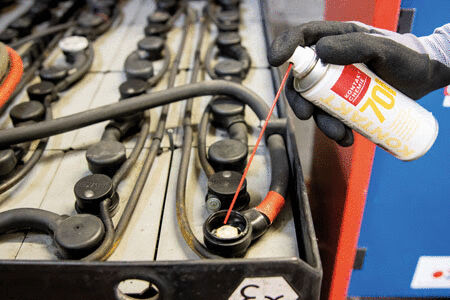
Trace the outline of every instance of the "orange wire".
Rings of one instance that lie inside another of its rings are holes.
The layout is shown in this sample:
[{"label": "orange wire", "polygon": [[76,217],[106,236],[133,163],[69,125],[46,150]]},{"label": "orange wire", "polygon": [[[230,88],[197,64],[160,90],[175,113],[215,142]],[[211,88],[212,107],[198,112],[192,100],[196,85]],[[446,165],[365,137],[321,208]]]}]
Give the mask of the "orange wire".
[{"label": "orange wire", "polygon": [[9,99],[18,84],[19,83],[23,73],[23,64],[21,58],[16,51],[9,47],[6,47],[9,55],[10,61],[9,72],[3,82],[0,86],[0,107],[4,105]]},{"label": "orange wire", "polygon": [[290,63],[287,69],[279,88],[272,105],[259,135],[252,153],[247,164],[242,176],[239,184],[225,218],[224,220],[224,224],[227,224],[228,219],[235,204],[237,197],[242,186],[250,166],[255,155],[260,142],[270,119],[283,88],[287,79],[293,63]]}]

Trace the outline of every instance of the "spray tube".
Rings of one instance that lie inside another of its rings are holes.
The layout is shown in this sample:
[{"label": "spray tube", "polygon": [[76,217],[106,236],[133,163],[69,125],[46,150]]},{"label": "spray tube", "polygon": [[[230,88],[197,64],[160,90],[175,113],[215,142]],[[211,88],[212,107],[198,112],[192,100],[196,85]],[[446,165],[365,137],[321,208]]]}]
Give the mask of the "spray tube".
[{"label": "spray tube", "polygon": [[289,60],[293,64],[294,88],[306,99],[392,154],[402,160],[414,160],[424,155],[431,147],[436,139],[438,132],[438,123],[431,113],[411,99],[382,80],[363,64],[355,64],[343,66],[323,63],[317,56],[313,49],[306,47],[298,47]]}]

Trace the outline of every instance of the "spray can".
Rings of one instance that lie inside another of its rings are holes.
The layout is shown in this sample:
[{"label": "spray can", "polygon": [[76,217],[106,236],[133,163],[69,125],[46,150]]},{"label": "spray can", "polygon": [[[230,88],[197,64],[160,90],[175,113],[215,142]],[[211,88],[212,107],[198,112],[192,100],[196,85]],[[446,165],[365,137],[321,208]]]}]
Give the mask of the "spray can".
[{"label": "spray can", "polygon": [[293,65],[294,87],[303,97],[392,154],[402,160],[413,160],[422,156],[431,148],[438,134],[438,123],[431,113],[411,99],[382,80],[363,64],[355,64],[343,66],[323,63],[317,56],[313,49],[306,47],[298,47],[289,60]]}]

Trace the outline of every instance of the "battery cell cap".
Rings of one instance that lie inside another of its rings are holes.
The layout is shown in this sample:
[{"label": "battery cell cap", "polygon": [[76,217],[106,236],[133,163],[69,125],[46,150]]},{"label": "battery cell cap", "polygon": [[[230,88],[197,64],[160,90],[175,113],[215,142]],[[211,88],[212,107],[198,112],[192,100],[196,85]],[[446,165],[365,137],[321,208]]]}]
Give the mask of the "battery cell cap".
[{"label": "battery cell cap", "polygon": [[124,99],[133,97],[141,95],[145,93],[148,86],[147,82],[143,80],[137,79],[128,79],[119,86],[119,90],[122,98]]},{"label": "battery cell cap", "polygon": [[88,47],[89,43],[88,39],[82,36],[71,36],[69,37],[63,38],[58,44],[61,50],[66,53],[76,53],[84,50]]},{"label": "battery cell cap", "polygon": [[20,123],[31,121],[40,121],[44,119],[45,113],[45,109],[44,105],[40,102],[36,101],[29,101],[18,104],[12,108],[10,112],[10,116],[15,126]]},{"label": "battery cell cap", "polygon": [[211,104],[211,109],[214,115],[215,119],[220,118],[225,118],[242,114],[243,115],[245,110],[245,106],[244,104],[233,99],[228,96],[216,96],[218,97],[214,99]]},{"label": "battery cell cap", "polygon": [[85,256],[91,251],[100,245],[103,239],[105,232],[103,223],[98,217],[88,214],[79,214],[67,218],[60,222],[56,229],[54,234],[56,243],[67,257],[73,258]]},{"label": "battery cell cap", "polygon": [[106,20],[99,15],[95,14],[88,12],[90,13],[85,13],[80,16],[77,21],[78,25],[84,28],[93,28],[99,26]]},{"label": "battery cell cap", "polygon": [[39,74],[40,78],[44,81],[49,81],[53,83],[57,83],[62,80],[66,77],[68,76],[68,68],[63,66],[58,66],[54,65],[56,66],[49,66],[51,67],[41,69]]},{"label": "battery cell cap", "polygon": [[218,19],[220,23],[227,24],[235,23],[239,22],[239,10],[235,9],[231,10],[224,10],[220,11],[217,15],[217,19]]},{"label": "battery cell cap", "polygon": [[240,141],[232,139],[224,139],[214,143],[209,147],[208,152],[208,159],[211,164],[216,171],[220,171],[231,170],[239,172],[242,172],[245,167],[246,162],[248,153],[248,149],[246,145]]},{"label": "battery cell cap", "polygon": [[217,45],[220,47],[228,47],[234,45],[240,44],[241,40],[241,39],[240,35],[236,32],[221,32],[223,33],[219,33],[217,40]]},{"label": "battery cell cap", "polygon": [[52,93],[55,87],[55,86],[52,82],[46,81],[40,81],[42,82],[38,83],[32,85],[27,88],[27,93],[30,99],[30,100],[34,100],[42,102],[44,101],[46,97]]},{"label": "battery cell cap", "polygon": [[88,164],[89,169],[94,173],[99,173],[108,175],[113,176],[114,174],[126,160],[126,151],[125,147],[122,143],[115,141],[109,141],[103,140],[91,146],[90,146],[86,152],[86,157]]},{"label": "battery cell cap", "polygon": [[103,174],[93,174],[80,179],[74,186],[74,193],[76,198],[75,209],[80,213],[87,213],[97,215],[100,213],[100,202],[109,198],[110,202],[108,209],[112,217],[117,210],[119,201],[118,195],[115,191],[112,179],[108,176]]},{"label": "battery cell cap", "polygon": [[3,149],[5,150],[0,150],[0,176],[3,176],[8,174],[14,170],[16,165],[17,165],[17,159],[13,150],[11,149]]},{"label": "battery cell cap", "polygon": [[150,14],[147,18],[148,25],[149,24],[165,24],[170,18],[170,14],[164,11],[155,11],[154,13]]},{"label": "battery cell cap", "polygon": [[214,68],[216,74],[220,77],[230,76],[233,77],[239,77],[242,75],[243,71],[243,64],[239,61],[232,59],[225,59],[216,64]]},{"label": "battery cell cap", "polygon": [[145,51],[148,55],[150,60],[156,60],[162,57],[161,53],[164,48],[164,43],[165,43],[164,39],[158,36],[150,36],[142,39],[138,42],[138,46],[139,50],[141,50]]}]

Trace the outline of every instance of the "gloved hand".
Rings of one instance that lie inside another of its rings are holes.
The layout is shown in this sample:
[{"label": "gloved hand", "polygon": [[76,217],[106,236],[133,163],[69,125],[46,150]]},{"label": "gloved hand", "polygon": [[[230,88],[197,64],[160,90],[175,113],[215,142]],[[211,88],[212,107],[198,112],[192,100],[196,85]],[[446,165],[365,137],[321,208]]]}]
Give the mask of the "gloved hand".
[{"label": "gloved hand", "polygon": [[[439,29],[432,36],[418,38],[411,34],[401,34],[368,26],[364,24],[355,22],[350,23],[327,21],[313,21],[290,29],[276,37],[271,46],[268,58],[271,65],[278,66],[284,63],[293,53],[297,46],[314,46],[318,56],[325,63],[344,65],[356,63],[364,63],[381,78],[406,95],[415,100],[419,99],[428,93],[432,91],[450,84],[450,62],[449,45],[450,23]],[[329,115],[301,97],[293,87],[292,73],[286,85],[285,93],[290,105],[297,117],[304,120],[308,119],[313,115],[317,126],[329,137],[342,146],[350,146],[353,142],[353,135],[351,130],[337,119]]]}]

